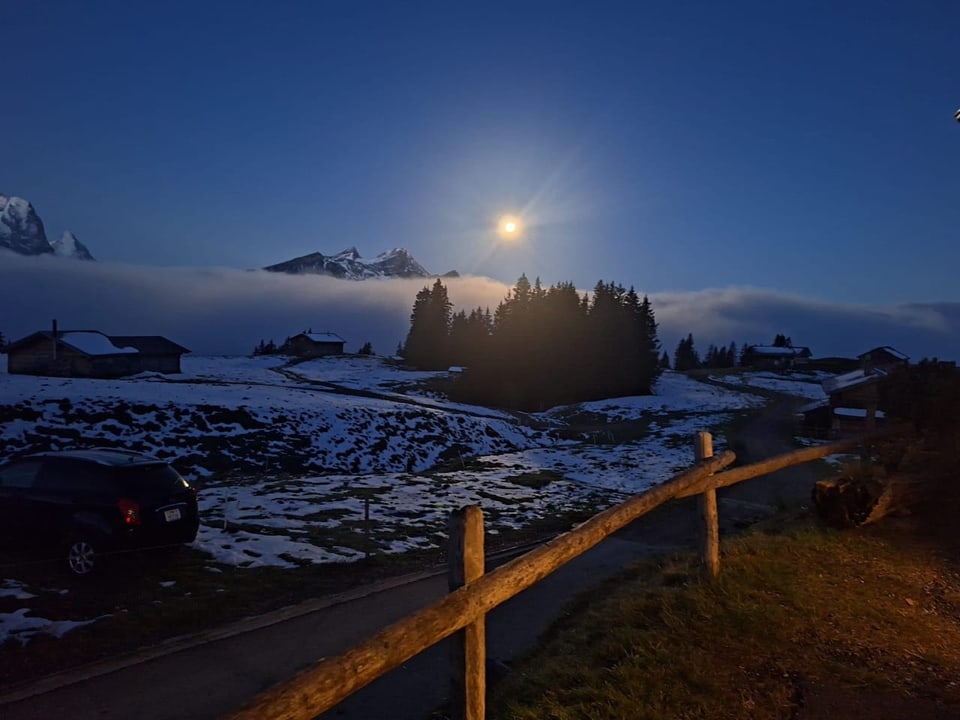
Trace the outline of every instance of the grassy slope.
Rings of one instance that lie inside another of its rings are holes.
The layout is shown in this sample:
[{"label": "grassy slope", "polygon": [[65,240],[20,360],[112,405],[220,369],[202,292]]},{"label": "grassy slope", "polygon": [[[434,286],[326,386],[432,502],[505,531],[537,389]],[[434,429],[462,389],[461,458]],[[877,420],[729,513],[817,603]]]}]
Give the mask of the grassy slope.
[{"label": "grassy slope", "polygon": [[[923,515],[912,518],[908,528],[894,521],[877,527],[844,532],[825,529],[809,516],[779,517],[745,536],[723,540],[722,578],[713,585],[700,580],[696,557],[680,556],[648,562],[581,598],[573,611],[548,634],[538,651],[514,665],[514,671],[494,689],[490,718],[631,718],[812,718],[845,716],[836,698],[855,689],[856,717],[960,717],[960,583],[955,548],[943,553],[942,537],[933,539],[917,531],[926,527]],[[905,697],[910,698],[907,714],[895,714],[892,708]],[[826,705],[829,711],[818,714],[817,705]],[[814,702],[825,695],[831,702]]]}]

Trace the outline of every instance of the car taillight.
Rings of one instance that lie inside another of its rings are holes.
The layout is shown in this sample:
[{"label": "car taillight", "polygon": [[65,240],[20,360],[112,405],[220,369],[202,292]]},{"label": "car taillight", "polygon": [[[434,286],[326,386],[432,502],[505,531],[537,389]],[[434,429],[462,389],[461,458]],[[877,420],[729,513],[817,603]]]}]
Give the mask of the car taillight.
[{"label": "car taillight", "polygon": [[124,498],[117,501],[117,505],[121,513],[124,525],[134,527],[142,525],[139,503],[132,500]]}]

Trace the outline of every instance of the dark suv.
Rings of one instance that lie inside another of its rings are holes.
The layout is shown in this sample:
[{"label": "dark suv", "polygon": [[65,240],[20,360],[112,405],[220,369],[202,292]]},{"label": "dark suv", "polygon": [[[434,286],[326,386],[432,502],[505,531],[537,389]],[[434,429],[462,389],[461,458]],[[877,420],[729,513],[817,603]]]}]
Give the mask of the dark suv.
[{"label": "dark suv", "polygon": [[199,524],[196,492],[168,463],[135,453],[102,449],[42,453],[21,457],[0,467],[0,542],[9,547],[21,550],[59,550],[66,557],[70,571],[78,575],[87,575],[100,566],[104,555],[120,551],[178,546],[194,541]]}]

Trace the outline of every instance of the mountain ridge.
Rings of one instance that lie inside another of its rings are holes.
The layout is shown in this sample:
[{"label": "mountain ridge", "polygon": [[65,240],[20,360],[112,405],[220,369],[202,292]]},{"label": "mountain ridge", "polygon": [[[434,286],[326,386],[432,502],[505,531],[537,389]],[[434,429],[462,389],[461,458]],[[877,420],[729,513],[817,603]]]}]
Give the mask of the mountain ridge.
[{"label": "mountain ridge", "polygon": [[10,196],[0,193],[0,249],[6,249],[18,254],[28,256],[51,255],[93,261],[94,259],[88,248],[80,242],[72,232],[66,231],[55,241],[48,241],[43,223],[35,209],[29,201],[17,196]]},{"label": "mountain ridge", "polygon": [[352,246],[332,255],[326,255],[320,252],[314,252],[285,261],[264,267],[263,270],[291,274],[308,274],[321,275],[351,280],[361,280],[387,278],[409,278],[458,277],[459,273],[451,271],[442,276],[430,273],[404,248],[395,248],[381,253],[369,261],[364,261],[356,248]]}]

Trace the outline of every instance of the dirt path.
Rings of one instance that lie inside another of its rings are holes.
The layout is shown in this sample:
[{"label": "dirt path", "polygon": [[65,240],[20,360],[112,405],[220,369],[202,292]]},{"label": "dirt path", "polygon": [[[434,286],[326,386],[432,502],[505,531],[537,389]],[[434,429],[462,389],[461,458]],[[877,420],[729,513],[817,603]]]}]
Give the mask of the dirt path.
[{"label": "dirt path", "polygon": [[[793,441],[794,412],[807,401],[801,398],[779,396],[754,416],[732,440],[731,447],[737,455],[737,465],[748,464],[797,449]],[[808,462],[759,478],[741,483],[721,491],[721,497],[752,502],[794,504],[808,502],[817,474],[815,466]]]}]

